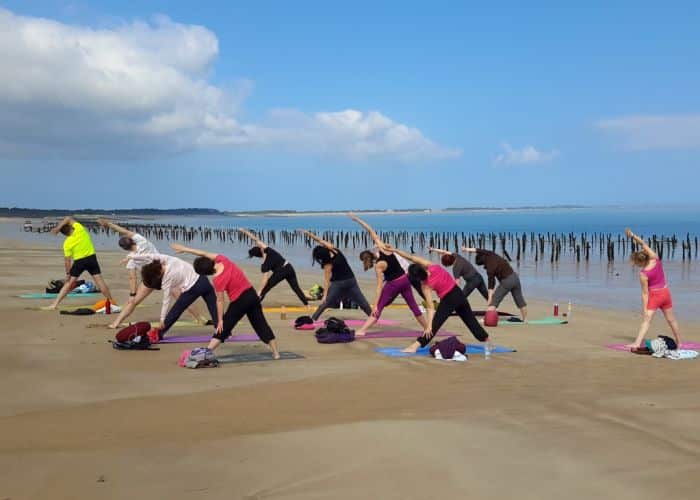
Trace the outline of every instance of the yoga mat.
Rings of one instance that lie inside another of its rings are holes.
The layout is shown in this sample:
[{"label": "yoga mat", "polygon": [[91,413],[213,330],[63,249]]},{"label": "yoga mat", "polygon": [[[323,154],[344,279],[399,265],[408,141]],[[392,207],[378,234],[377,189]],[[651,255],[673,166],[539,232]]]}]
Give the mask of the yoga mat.
[{"label": "yoga mat", "polygon": [[280,360],[273,360],[271,352],[240,353],[229,354],[216,357],[221,364],[227,363],[245,363],[250,362],[273,361],[296,359],[304,359],[304,356],[292,352],[284,351],[280,351]]},{"label": "yoga mat", "polygon": [[[160,341],[161,344],[188,343],[207,343],[212,339],[211,335],[205,336],[175,336],[167,337]],[[252,342],[260,340],[258,336],[254,334],[241,334],[239,335],[233,335],[226,340],[226,343],[233,342]]]},{"label": "yoga mat", "polygon": [[[55,299],[59,294],[37,293],[24,293],[17,296],[24,299]],[[93,297],[102,296],[102,293],[70,293],[66,295],[66,298],[77,298],[84,297],[88,298]]]},{"label": "yoga mat", "polygon": [[[416,338],[423,333],[419,331],[379,331],[377,332],[369,332],[364,336],[356,336],[356,340],[370,339],[385,338]],[[454,333],[444,331],[446,332],[438,332],[437,337],[442,337],[457,336],[459,335]]]},{"label": "yoga mat", "polygon": [[[430,356],[430,346],[423,347],[425,348],[420,348],[414,353],[405,353],[400,350],[403,348],[395,347],[388,347],[376,348],[375,351],[390,357],[407,357]],[[468,355],[484,354],[484,349],[482,345],[468,344],[466,349]],[[499,346],[495,346],[491,352],[492,354],[497,353],[507,353],[516,352],[516,350],[511,348]]]},{"label": "yoga mat", "polygon": [[[207,325],[199,323],[193,320],[179,320],[173,324],[171,328],[174,327],[196,327],[213,328],[215,325]],[[155,321],[151,322],[156,326],[158,325],[159,321]]]},{"label": "yoga mat", "polygon": [[[399,321],[386,319],[380,319],[374,324],[381,326],[397,326],[401,323]],[[347,319],[342,320],[349,326],[363,326],[366,320]],[[325,321],[318,321],[313,324],[313,328],[319,328],[324,326]],[[289,325],[294,326],[293,320]]]},{"label": "yoga mat", "polygon": [[[694,342],[683,342],[681,346],[682,349],[691,350],[696,350],[700,349],[700,343]],[[625,344],[617,343],[619,344],[609,344],[604,347],[619,351],[630,352],[629,348],[625,347]]]},{"label": "yoga mat", "polygon": [[[303,306],[284,306],[284,312],[313,312],[313,310],[309,311]],[[283,312],[282,307],[263,307],[263,312],[268,313],[279,313]]]},{"label": "yoga mat", "polygon": [[511,325],[541,325],[539,326],[548,325],[561,325],[568,324],[568,320],[556,317],[546,317],[540,319],[530,320],[526,323],[521,321],[517,321],[499,320],[498,326]]}]

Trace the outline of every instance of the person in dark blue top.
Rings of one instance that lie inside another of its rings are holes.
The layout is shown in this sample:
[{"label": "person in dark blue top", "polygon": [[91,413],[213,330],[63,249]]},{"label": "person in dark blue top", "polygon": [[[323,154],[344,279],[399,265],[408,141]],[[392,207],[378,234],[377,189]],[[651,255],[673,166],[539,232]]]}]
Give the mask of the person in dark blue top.
[{"label": "person in dark blue top", "polygon": [[250,238],[256,244],[248,250],[249,257],[253,257],[262,258],[261,271],[263,275],[259,293],[261,303],[269,291],[282,281],[286,280],[301,302],[308,307],[308,300],[302,289],[300,288],[294,268],[284,257],[275,250],[264,243],[251,232],[240,227],[238,231]]}]

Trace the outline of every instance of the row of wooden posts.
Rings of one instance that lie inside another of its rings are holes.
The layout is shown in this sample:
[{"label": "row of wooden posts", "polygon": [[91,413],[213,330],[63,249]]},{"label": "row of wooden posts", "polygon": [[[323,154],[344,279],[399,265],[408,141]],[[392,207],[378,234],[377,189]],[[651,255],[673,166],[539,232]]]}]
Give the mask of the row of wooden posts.
[{"label": "row of wooden posts", "polygon": [[[459,252],[462,246],[484,248],[503,254],[510,260],[525,261],[528,257],[538,261],[558,262],[564,256],[570,256],[578,262],[589,260],[596,255],[609,261],[625,257],[639,249],[636,243],[624,235],[598,232],[568,233],[502,232],[480,233],[423,231],[377,231],[383,241],[415,253],[426,253],[429,246]],[[124,223],[126,227],[156,241],[180,241],[188,243],[203,243],[214,242],[246,245],[251,243],[245,235],[232,228],[193,227],[167,224],[136,224]],[[698,237],[687,234],[683,237],[672,235],[650,235],[645,238],[649,246],[657,252],[662,259],[675,259],[678,255],[684,260],[698,259]],[[374,243],[367,232],[359,230],[325,230],[315,234],[342,249],[362,249],[374,247]],[[257,230],[253,227],[253,232],[269,245],[290,247],[302,245],[309,248],[315,244],[310,238],[296,230]],[[89,224],[88,228],[95,233],[104,233],[109,231],[95,224]]]}]

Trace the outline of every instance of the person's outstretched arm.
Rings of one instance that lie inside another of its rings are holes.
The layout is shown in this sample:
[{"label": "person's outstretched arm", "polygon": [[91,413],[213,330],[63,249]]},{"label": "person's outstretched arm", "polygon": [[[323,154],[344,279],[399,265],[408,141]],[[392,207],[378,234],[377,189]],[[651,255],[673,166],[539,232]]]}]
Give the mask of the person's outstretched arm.
[{"label": "person's outstretched arm", "polygon": [[649,247],[645,241],[640,237],[635,234],[628,228],[626,228],[625,231],[626,236],[632,238],[636,243],[641,245],[644,252],[652,259],[657,259],[659,258],[655,251]]},{"label": "person's outstretched arm", "polygon": [[258,238],[250,231],[247,230],[243,228],[238,228],[237,230],[241,233],[245,235],[255,242],[256,245],[262,249],[264,249],[268,247],[268,245]]},{"label": "person's outstretched arm", "polygon": [[337,248],[333,244],[327,241],[320,238],[313,233],[309,231],[301,229],[297,230],[306,235],[313,240],[330,250],[334,250]]},{"label": "person's outstretched arm", "polygon": [[419,256],[409,253],[405,252],[385,243],[379,248],[385,251],[395,253],[408,260],[414,263],[427,267],[433,264],[432,262]]},{"label": "person's outstretched arm", "polygon": [[436,253],[440,255],[450,255],[453,253],[446,250],[441,249],[432,247],[429,247],[429,253],[433,253],[432,252]]},{"label": "person's outstretched arm", "polygon": [[377,246],[381,247],[384,243],[379,237],[372,227],[352,212],[347,214],[352,220],[356,222],[364,228],[370,235]]},{"label": "person's outstretched arm", "polygon": [[131,238],[135,235],[135,232],[131,231],[108,220],[100,217],[97,221],[99,225],[103,227],[108,228],[124,236]]},{"label": "person's outstretched arm", "polygon": [[215,261],[218,255],[219,254],[207,252],[202,250],[191,248],[175,243],[171,243],[171,248],[178,254],[186,253],[191,254],[197,256],[204,257],[208,258]]},{"label": "person's outstretched arm", "polygon": [[71,216],[67,216],[53,228],[52,227],[51,232],[54,236],[59,234],[61,229],[66,225],[72,225],[75,221],[73,217]]}]

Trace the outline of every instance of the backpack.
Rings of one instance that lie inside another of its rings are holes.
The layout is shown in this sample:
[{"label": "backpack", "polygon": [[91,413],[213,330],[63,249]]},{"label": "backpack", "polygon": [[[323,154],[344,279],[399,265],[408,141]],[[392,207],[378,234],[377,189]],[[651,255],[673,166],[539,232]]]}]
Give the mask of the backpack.
[{"label": "backpack", "polygon": [[349,329],[343,320],[332,317],[325,321],[325,327],[318,329],[315,333],[315,335],[317,342],[325,344],[338,343],[348,343],[354,341],[355,337],[354,331]]},{"label": "backpack", "polygon": [[318,284],[314,284],[309,290],[309,296],[314,300],[320,300],[322,297],[324,292],[324,288]]},{"label": "backpack", "polygon": [[121,350],[158,350],[160,349],[152,346],[147,335],[140,335],[123,342],[117,340],[113,341],[109,341],[114,349]]},{"label": "backpack", "polygon": [[[59,279],[55,280],[50,280],[48,284],[49,286],[45,288],[45,293],[52,294],[58,294],[64,285],[66,281]],[[82,280],[76,280],[75,287],[82,285],[86,281]]]},{"label": "backpack", "polygon": [[294,329],[313,329],[314,321],[310,316],[301,316],[296,318],[294,322]]},{"label": "backpack", "polygon": [[217,367],[219,366],[219,362],[214,352],[208,348],[196,348],[191,350],[185,350],[181,355],[178,362],[179,366],[193,369]]},{"label": "backpack", "polygon": [[138,336],[146,336],[151,328],[150,323],[146,322],[137,322],[126,327],[121,330],[116,334],[115,338],[117,342],[127,342],[132,340]]}]

